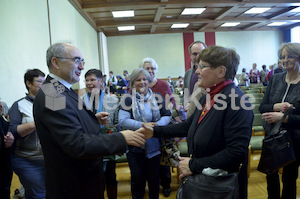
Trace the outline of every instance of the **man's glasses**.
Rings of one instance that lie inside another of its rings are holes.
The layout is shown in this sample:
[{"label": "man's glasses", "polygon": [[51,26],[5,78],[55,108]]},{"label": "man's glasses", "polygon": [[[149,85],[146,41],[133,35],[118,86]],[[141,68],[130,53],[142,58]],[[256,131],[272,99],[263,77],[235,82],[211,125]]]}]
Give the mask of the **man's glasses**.
[{"label": "man's glasses", "polygon": [[69,58],[61,57],[57,57],[55,58],[62,59],[69,59],[73,61],[77,64],[80,65],[78,64],[82,63],[84,67],[85,63],[83,58],[82,60],[80,57]]},{"label": "man's glasses", "polygon": [[41,84],[45,81],[41,80],[33,80],[36,82],[40,84]]},{"label": "man's glasses", "polygon": [[89,82],[93,83],[97,81],[97,80],[101,80],[99,79],[91,79],[87,80],[84,80],[84,82],[89,83]]},{"label": "man's glasses", "polygon": [[195,53],[191,53],[191,55],[196,57],[201,53],[199,53],[193,52]]},{"label": "man's glasses", "polygon": [[293,59],[297,58],[294,56],[288,55],[286,56],[280,56],[279,59],[281,60],[285,60],[286,58],[290,60]]}]

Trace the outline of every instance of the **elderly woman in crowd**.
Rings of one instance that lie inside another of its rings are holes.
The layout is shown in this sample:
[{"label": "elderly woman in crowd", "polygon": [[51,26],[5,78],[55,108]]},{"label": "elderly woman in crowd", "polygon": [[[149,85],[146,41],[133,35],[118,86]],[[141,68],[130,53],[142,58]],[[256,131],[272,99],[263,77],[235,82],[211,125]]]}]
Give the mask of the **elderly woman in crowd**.
[{"label": "elderly woman in crowd", "polygon": [[249,74],[250,82],[251,83],[258,83],[259,74],[260,74],[258,69],[257,68],[257,64],[255,63],[253,63],[252,69],[251,69]]},{"label": "elderly woman in crowd", "polygon": [[[274,74],[270,80],[264,97],[259,109],[262,114],[262,118],[265,120],[264,127],[267,135],[269,134],[276,123],[282,118],[283,114],[289,106],[293,105],[300,100],[300,76],[299,72],[300,56],[300,43],[288,43],[282,45],[279,50],[279,56],[282,61],[284,67],[286,71],[282,73]],[[296,181],[298,177],[299,158],[298,156],[298,160],[288,165],[283,168],[282,180],[283,184],[282,194],[281,198],[286,199],[291,199],[296,198]],[[270,175],[267,175],[267,187],[268,191],[269,199],[280,199],[280,187],[278,171]],[[288,133],[290,133],[293,139],[295,135],[288,122],[287,124],[282,124],[282,128],[288,129]],[[300,143],[294,143],[294,147],[300,144]]]},{"label": "elderly woman in crowd", "polygon": [[[161,95],[153,93],[149,86],[152,79],[147,71],[142,68],[137,68],[130,74],[131,86],[132,91],[129,96],[128,94],[124,95],[121,101],[121,107],[119,113],[119,123],[122,128],[136,130],[142,127],[142,124],[149,125],[157,125],[162,126],[168,124],[171,119],[171,112],[167,110]],[[159,173],[161,152],[160,151],[160,140],[156,138],[148,139],[144,147],[140,148],[138,147],[128,146],[129,150],[127,157],[131,173],[131,185],[132,197],[135,199],[141,199],[144,197],[146,182],[148,182],[149,194],[149,199],[155,199],[159,198]]]},{"label": "elderly woman in crowd", "polygon": [[247,198],[247,170],[248,148],[251,135],[253,116],[249,101],[242,97],[244,94],[233,82],[239,63],[239,56],[234,50],[218,46],[211,46],[199,52],[199,66],[195,73],[198,75],[198,85],[202,88],[207,89],[208,93],[200,98],[200,102],[202,106],[202,110],[196,110],[188,120],[182,123],[170,125],[162,127],[158,126],[152,127],[144,126],[138,130],[144,133],[148,137],[154,136],[155,137],[187,137],[189,157],[181,158],[179,164],[180,178],[190,175],[202,173],[203,168],[217,168],[226,171],[230,173],[239,171],[239,198]]},{"label": "elderly woman in crowd", "polygon": [[[151,83],[149,83],[149,86],[153,92],[160,93],[168,104],[168,108],[172,111],[172,108],[176,106],[175,104],[175,100],[172,94],[172,92],[168,84],[164,81],[156,78],[156,74],[158,70],[158,65],[154,59],[152,58],[147,57],[142,60],[142,62],[141,67],[148,71],[150,75],[151,79]],[[160,183],[163,188],[163,193],[165,197],[169,196],[171,192],[171,186],[170,188],[171,178],[170,168],[169,166],[161,165],[160,168]],[[171,140],[164,140],[162,144],[165,144],[173,141]]]}]

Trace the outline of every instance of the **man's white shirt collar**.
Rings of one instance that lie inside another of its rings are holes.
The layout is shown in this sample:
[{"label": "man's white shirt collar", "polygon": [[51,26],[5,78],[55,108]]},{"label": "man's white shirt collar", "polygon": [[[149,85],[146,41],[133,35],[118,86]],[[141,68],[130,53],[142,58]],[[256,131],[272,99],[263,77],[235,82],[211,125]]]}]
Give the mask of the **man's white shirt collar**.
[{"label": "man's white shirt collar", "polygon": [[61,78],[51,73],[50,72],[49,76],[55,79],[56,79],[67,88],[70,90],[70,89],[72,85],[73,84],[71,84],[67,82]]}]

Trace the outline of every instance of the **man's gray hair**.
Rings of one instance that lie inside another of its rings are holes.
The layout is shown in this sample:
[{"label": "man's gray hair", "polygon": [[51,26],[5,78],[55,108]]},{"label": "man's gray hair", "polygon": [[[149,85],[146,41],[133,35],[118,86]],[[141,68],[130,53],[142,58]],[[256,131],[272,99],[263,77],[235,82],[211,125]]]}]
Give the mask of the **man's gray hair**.
[{"label": "man's gray hair", "polygon": [[47,49],[46,58],[48,68],[49,70],[52,66],[52,65],[51,61],[53,57],[63,57],[65,56],[66,48],[65,44],[68,44],[64,42],[58,42],[60,43],[56,43],[52,45]]},{"label": "man's gray hair", "polygon": [[153,67],[157,68],[154,70],[158,70],[158,66],[156,62],[153,58],[147,57],[143,59],[141,64],[140,67],[143,68],[144,68],[145,63],[151,63]]},{"label": "man's gray hair", "polygon": [[130,87],[133,88],[134,82],[138,77],[141,73],[146,77],[149,83],[152,82],[152,79],[150,75],[147,70],[146,70],[143,68],[138,68],[134,69],[130,75],[130,81],[131,79]]}]

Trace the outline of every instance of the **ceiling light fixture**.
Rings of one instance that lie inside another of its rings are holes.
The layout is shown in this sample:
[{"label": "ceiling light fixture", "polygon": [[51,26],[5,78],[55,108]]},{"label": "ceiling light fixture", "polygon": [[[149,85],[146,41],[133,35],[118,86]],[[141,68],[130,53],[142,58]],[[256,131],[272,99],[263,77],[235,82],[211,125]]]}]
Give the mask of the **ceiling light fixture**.
[{"label": "ceiling light fixture", "polygon": [[129,10],[125,11],[112,11],[112,14],[114,18],[130,17],[134,17],[134,11],[132,10]]},{"label": "ceiling light fixture", "polygon": [[207,9],[205,8],[185,8],[181,14],[182,15],[193,15],[200,14]]},{"label": "ceiling light fixture", "polygon": [[221,27],[232,27],[236,26],[240,24],[240,22],[227,22],[223,24],[222,23]]},{"label": "ceiling light fixture", "polygon": [[174,24],[170,27],[173,28],[185,28],[190,24],[188,23],[184,23],[182,24]]},{"label": "ceiling light fixture", "polygon": [[119,31],[126,31],[131,30],[135,30],[135,26],[119,26],[117,27]]},{"label": "ceiling light fixture", "polygon": [[300,12],[300,7],[296,7],[298,8],[295,8],[289,12]]},{"label": "ceiling light fixture", "polygon": [[267,7],[263,8],[255,7],[257,8],[252,8],[245,12],[245,14],[258,14],[263,13],[272,8]]},{"label": "ceiling light fixture", "polygon": [[287,23],[288,22],[274,22],[267,25],[268,26],[280,26]]}]

